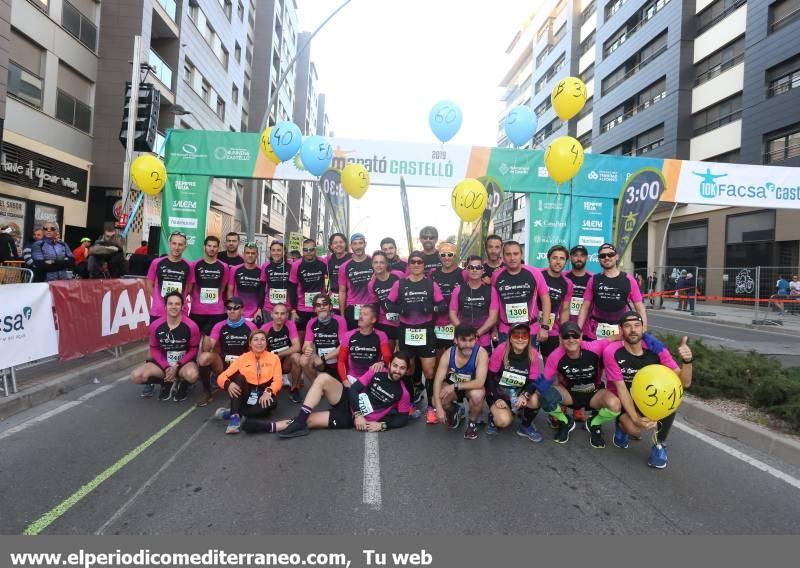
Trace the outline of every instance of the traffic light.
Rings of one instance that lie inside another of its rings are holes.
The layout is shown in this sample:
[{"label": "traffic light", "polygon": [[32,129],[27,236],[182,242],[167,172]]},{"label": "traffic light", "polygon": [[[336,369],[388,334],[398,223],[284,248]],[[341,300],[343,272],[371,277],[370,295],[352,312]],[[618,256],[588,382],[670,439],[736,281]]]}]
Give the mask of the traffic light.
[{"label": "traffic light", "polygon": [[[134,151],[143,152],[154,152],[160,106],[160,91],[151,84],[141,84],[138,93],[138,100],[136,121],[134,137]],[[131,89],[131,83],[127,81],[122,123],[119,138],[123,146],[126,147]]]}]

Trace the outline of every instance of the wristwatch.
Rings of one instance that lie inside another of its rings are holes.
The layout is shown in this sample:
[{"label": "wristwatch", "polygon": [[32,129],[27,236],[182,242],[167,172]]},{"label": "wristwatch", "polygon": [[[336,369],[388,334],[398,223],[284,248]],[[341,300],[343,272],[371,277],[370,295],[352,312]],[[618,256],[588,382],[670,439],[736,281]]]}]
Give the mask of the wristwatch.
[{"label": "wristwatch", "polygon": [[541,323],[540,326],[541,329],[548,331],[550,330],[550,325],[545,323]]}]

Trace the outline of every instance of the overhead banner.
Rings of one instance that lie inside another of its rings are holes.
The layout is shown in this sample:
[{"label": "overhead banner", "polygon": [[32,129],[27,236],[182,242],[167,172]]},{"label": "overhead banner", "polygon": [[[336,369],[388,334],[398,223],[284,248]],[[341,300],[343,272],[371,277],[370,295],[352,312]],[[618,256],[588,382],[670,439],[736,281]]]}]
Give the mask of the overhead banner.
[{"label": "overhead banner", "polygon": [[614,210],[614,203],[612,199],[574,196],[572,199],[569,246],[582,245],[586,247],[589,252],[589,259],[586,266],[589,271],[598,272],[602,270],[597,257],[597,247],[606,242],[611,242]]},{"label": "overhead banner", "polygon": [[[101,279],[56,281],[49,284],[48,298],[52,295],[58,326],[58,357],[63,360],[78,358],[85,355],[147,338],[148,333],[150,300],[146,294],[144,279]],[[50,324],[52,328],[52,315]]]},{"label": "overhead banner", "polygon": [[530,195],[530,208],[528,224],[529,228],[528,251],[528,265],[543,268],[547,267],[547,252],[553,245],[567,243],[569,238],[570,206],[570,197],[565,195],[541,194]]},{"label": "overhead banner", "polygon": [[167,177],[167,182],[162,193],[161,226],[160,253],[167,253],[169,249],[168,243],[171,233],[180,232],[186,235],[187,246],[183,256],[188,260],[196,260],[202,257],[204,253],[204,241],[206,236],[207,216],[210,204],[209,177],[192,175],[180,175],[170,173]]},{"label": "overhead banner", "polygon": [[25,284],[8,284],[2,285],[3,300],[0,309],[0,370],[58,354],[58,340],[53,318],[53,307],[48,283],[27,283]]},{"label": "overhead banner", "polygon": [[640,230],[647,222],[658,205],[661,195],[664,191],[666,183],[660,171],[652,168],[646,168],[636,172],[622,185],[617,206],[614,243],[621,258]]}]

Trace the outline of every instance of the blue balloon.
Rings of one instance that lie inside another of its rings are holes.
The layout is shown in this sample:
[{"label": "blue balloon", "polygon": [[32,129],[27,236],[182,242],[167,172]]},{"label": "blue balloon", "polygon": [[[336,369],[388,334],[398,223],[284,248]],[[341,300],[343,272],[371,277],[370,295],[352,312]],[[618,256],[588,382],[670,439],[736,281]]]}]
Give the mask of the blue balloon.
[{"label": "blue balloon", "polygon": [[461,126],[463,117],[461,110],[456,103],[448,100],[443,100],[436,103],[429,112],[429,124],[436,137],[443,143],[452,139],[459,130]]},{"label": "blue balloon", "polygon": [[326,171],[330,164],[332,158],[333,152],[332,146],[328,140],[321,136],[313,136],[304,139],[300,151],[300,156],[305,169],[315,176],[319,176]]},{"label": "blue balloon", "polygon": [[284,121],[276,124],[272,129],[270,136],[270,143],[273,151],[278,158],[283,162],[291,159],[296,155],[302,144],[302,135],[300,130],[297,125],[288,121]]},{"label": "blue balloon", "polygon": [[509,112],[504,121],[504,128],[507,138],[516,146],[522,146],[531,140],[535,133],[537,125],[537,117],[533,110],[527,106],[521,105],[515,107]]}]

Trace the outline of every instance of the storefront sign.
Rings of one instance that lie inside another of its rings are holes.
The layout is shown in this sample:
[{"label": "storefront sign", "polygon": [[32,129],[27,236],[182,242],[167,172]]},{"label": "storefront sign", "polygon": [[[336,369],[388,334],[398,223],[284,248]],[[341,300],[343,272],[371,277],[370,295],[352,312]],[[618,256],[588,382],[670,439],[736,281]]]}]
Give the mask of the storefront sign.
[{"label": "storefront sign", "polygon": [[2,148],[2,159],[0,163],[0,180],[12,184],[30,188],[81,201],[86,201],[88,188],[88,171],[6,142]]},{"label": "storefront sign", "polygon": [[0,225],[9,225],[11,228],[11,234],[16,243],[18,255],[22,256],[23,244],[25,237],[25,220],[27,203],[24,201],[0,196]]}]

